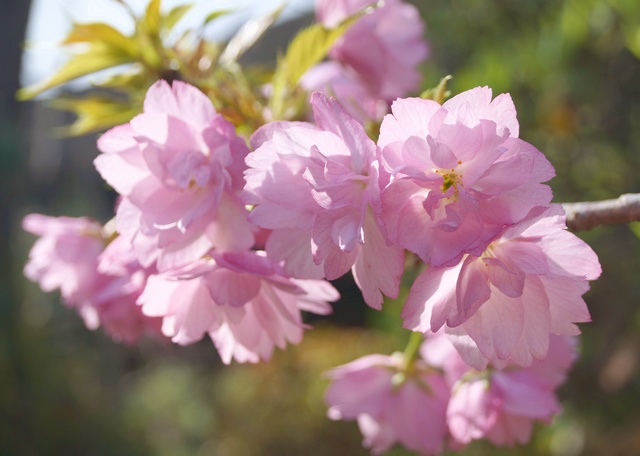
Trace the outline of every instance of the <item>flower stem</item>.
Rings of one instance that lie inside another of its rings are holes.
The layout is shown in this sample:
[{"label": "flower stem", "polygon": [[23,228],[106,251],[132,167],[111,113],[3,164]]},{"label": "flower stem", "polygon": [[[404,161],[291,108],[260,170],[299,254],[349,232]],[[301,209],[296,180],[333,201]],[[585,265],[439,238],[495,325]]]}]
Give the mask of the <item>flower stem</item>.
[{"label": "flower stem", "polygon": [[403,353],[405,365],[407,370],[411,370],[411,369],[417,358],[419,353],[419,349],[422,343],[423,339],[422,333],[416,332],[412,332],[406,347]]}]

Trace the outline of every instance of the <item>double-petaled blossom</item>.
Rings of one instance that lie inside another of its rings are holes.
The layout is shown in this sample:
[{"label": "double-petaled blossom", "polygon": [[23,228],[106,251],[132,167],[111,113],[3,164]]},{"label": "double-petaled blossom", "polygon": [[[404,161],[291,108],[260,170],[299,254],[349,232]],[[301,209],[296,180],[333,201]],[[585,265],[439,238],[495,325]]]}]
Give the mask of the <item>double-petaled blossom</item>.
[{"label": "double-petaled blossom", "polygon": [[300,82],[308,90],[318,90],[330,93],[342,103],[350,114],[362,121],[369,119],[378,120],[387,112],[389,103],[397,98],[406,96],[419,88],[421,77],[417,67],[428,57],[429,49],[423,38],[424,24],[416,7],[399,0],[387,0],[380,2],[369,0],[317,0],[316,5],[316,20],[330,29],[355,14],[360,13],[368,6],[374,6],[371,11],[361,16],[333,46],[329,53],[330,60],[313,67]]},{"label": "double-petaled blossom", "polygon": [[148,273],[137,261],[126,254],[130,250],[117,239],[107,247],[116,257],[119,266],[115,267],[115,260],[103,258],[106,242],[101,224],[85,218],[51,217],[32,213],[23,220],[23,227],[27,231],[40,236],[31,251],[29,261],[25,268],[25,276],[39,284],[44,291],[60,290],[63,301],[81,315],[87,327],[94,329],[101,326],[116,340],[132,343],[144,332],[159,333],[160,320],[143,315],[136,301],[145,284]]},{"label": "double-petaled blossom", "polygon": [[389,177],[379,167],[378,150],[374,142],[370,140],[361,124],[347,114],[336,101],[317,92],[312,95],[311,101],[316,124],[280,122],[266,125],[251,138],[256,150],[247,157],[246,187],[250,204],[256,205],[248,218],[261,227],[273,230],[266,243],[266,250],[271,258],[285,262],[285,270],[296,277],[325,277],[330,280],[340,277],[351,269],[367,303],[374,308],[381,308],[382,294],[393,296],[397,295],[403,268],[403,248],[387,244],[380,217],[381,211],[380,192]]},{"label": "double-petaled blossom", "polygon": [[444,449],[447,435],[446,410],[450,390],[441,374],[418,361],[407,372],[403,355],[399,353],[390,356],[377,354],[366,356],[328,372],[332,382],[325,395],[325,400],[329,406],[328,417],[338,420],[356,420],[364,437],[364,446],[371,448],[374,454],[381,454],[397,443],[421,454],[438,454]]},{"label": "double-petaled blossom", "polygon": [[523,219],[533,207],[549,204],[552,196],[550,188],[542,183],[554,176],[553,167],[537,149],[518,138],[518,125],[515,108],[510,97],[504,94],[493,99],[490,88],[476,88],[453,97],[442,105],[430,100],[416,99],[401,99],[393,103],[392,112],[383,119],[378,145],[382,150],[383,165],[392,175],[392,181],[382,194],[384,210],[383,218],[391,240],[419,255],[422,260],[436,267],[456,265],[465,253],[480,255],[502,229]]},{"label": "double-petaled blossom", "polygon": [[565,215],[561,206],[556,206],[536,208],[522,221],[508,228],[478,256],[468,255],[457,265],[446,268],[428,268],[414,282],[403,311],[406,327],[420,332],[435,331],[444,326],[447,334],[467,363],[481,370],[490,362],[501,369],[507,362],[529,367],[535,359],[543,359],[548,353],[550,334],[575,335],[580,332],[575,323],[590,321],[590,316],[582,296],[589,288],[588,280],[594,280],[600,275],[601,269],[596,255],[587,244],[565,229]]},{"label": "double-petaled blossom", "polygon": [[163,318],[162,330],[173,342],[184,345],[199,341],[206,333],[211,337],[223,361],[228,364],[234,359],[239,362],[256,362],[269,359],[275,347],[285,348],[287,343],[297,343],[301,341],[305,325],[302,320],[301,310],[321,314],[331,313],[329,302],[340,298],[337,292],[328,282],[317,280],[299,280],[286,277],[278,266],[261,252],[223,252],[211,251],[210,255],[181,268],[150,277],[139,301],[146,315]]},{"label": "double-petaled blossom", "polygon": [[555,391],[565,380],[569,369],[576,358],[575,338],[566,336],[551,336],[549,355],[541,360],[537,360],[529,367],[523,368],[509,364],[504,370],[497,370],[492,367],[479,371],[468,367],[456,352],[448,340],[440,334],[429,334],[421,350],[423,357],[430,365],[443,369],[452,390],[447,409],[447,421],[450,434],[458,442],[463,445],[478,439],[485,439],[497,445],[505,445],[524,444],[530,440],[534,423],[541,422],[548,423],[561,409]]},{"label": "double-petaled blossom", "polygon": [[253,245],[252,227],[246,219],[247,212],[241,199],[243,182],[244,159],[249,150],[244,141],[236,135],[233,125],[216,112],[210,100],[194,87],[176,80],[172,86],[161,79],[149,89],[144,102],[144,111],[128,123],[109,130],[98,141],[98,147],[103,152],[94,162],[102,177],[123,197],[117,208],[116,222],[118,232],[131,242],[142,264],[146,266],[156,263],[160,270],[170,269],[200,258],[212,248],[229,249],[247,249]]}]

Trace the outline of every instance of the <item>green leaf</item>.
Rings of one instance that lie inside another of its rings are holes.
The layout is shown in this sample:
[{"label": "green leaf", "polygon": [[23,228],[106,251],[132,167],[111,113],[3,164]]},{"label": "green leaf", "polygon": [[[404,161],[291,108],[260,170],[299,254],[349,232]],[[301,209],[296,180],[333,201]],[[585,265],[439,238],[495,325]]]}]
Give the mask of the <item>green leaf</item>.
[{"label": "green leaf", "polygon": [[281,119],[285,111],[284,101],[297,85],[301,77],[312,67],[324,59],[336,40],[343,35],[354,22],[360,18],[361,14],[356,14],[334,28],[328,29],[319,24],[315,24],[301,31],[290,44],[284,57],[279,59],[277,67],[272,79],[272,93],[269,103],[273,118]]},{"label": "green leaf", "polygon": [[269,29],[278,18],[284,9],[285,5],[283,2],[276,9],[261,17],[247,22],[240,29],[232,38],[227,45],[221,56],[219,61],[221,65],[226,66],[234,63]]},{"label": "green leaf", "polygon": [[315,24],[301,31],[294,39],[289,46],[285,55],[283,62],[284,66],[282,71],[286,71],[288,84],[292,87],[296,85],[301,77],[312,67],[325,58],[335,41],[343,35],[359,16],[351,18],[332,29],[328,29],[320,24]]},{"label": "green leaf", "polygon": [[435,88],[431,88],[424,91],[420,96],[420,98],[433,100],[440,104],[441,104],[452,94],[447,88],[448,81],[452,79],[452,75],[448,75],[441,79],[439,83]]},{"label": "green leaf", "polygon": [[148,88],[150,83],[149,76],[146,72],[138,70],[136,71],[127,71],[111,75],[97,83],[93,83],[94,86],[107,89],[110,89],[124,93],[132,93],[141,92],[145,93]]},{"label": "green leaf", "polygon": [[85,23],[83,24],[74,24],[70,32],[62,42],[63,45],[81,43],[101,43],[119,50],[132,56],[138,55],[138,46],[135,40],[122,34],[120,31],[104,23]]},{"label": "green leaf", "polygon": [[133,104],[129,101],[117,101],[104,96],[91,96],[81,99],[56,99],[49,102],[50,106],[56,109],[74,112],[78,117],[74,123],[66,127],[62,127],[57,130],[58,134],[66,136],[76,136],[99,131],[121,124],[128,122],[141,111],[141,107]]},{"label": "green leaf", "polygon": [[203,25],[207,25],[210,22],[220,17],[230,13],[234,11],[232,10],[220,10],[209,13],[206,17],[203,22]]},{"label": "green leaf", "polygon": [[146,11],[143,22],[144,27],[147,32],[152,36],[158,36],[159,34],[161,18],[160,12],[160,8],[161,0],[151,0],[148,5]]},{"label": "green leaf", "polygon": [[632,222],[628,224],[628,225],[632,232],[640,239],[640,222]]},{"label": "green leaf", "polygon": [[85,24],[74,24],[72,29],[62,42],[63,45],[71,46],[79,44],[86,44],[90,46],[84,52],[72,54],[71,58],[53,75],[48,79],[33,86],[21,89],[17,93],[17,98],[21,100],[31,99],[42,92],[82,76],[119,65],[137,61],[139,53],[139,47],[136,41],[108,25],[101,23],[87,23]]},{"label": "green leaf", "polygon": [[180,5],[173,8],[162,18],[162,29],[166,32],[170,32],[178,21],[193,7],[193,4],[186,4],[184,5]]},{"label": "green leaf", "polygon": [[86,52],[72,56],[70,60],[56,73],[50,78],[33,86],[21,89],[17,93],[18,100],[28,100],[49,89],[86,75],[122,64],[132,63],[137,60],[129,54],[121,52],[120,50],[102,43],[96,43]]},{"label": "green leaf", "polygon": [[623,31],[625,39],[625,43],[627,47],[636,57],[636,58],[640,59],[640,25],[634,24],[623,24]]}]

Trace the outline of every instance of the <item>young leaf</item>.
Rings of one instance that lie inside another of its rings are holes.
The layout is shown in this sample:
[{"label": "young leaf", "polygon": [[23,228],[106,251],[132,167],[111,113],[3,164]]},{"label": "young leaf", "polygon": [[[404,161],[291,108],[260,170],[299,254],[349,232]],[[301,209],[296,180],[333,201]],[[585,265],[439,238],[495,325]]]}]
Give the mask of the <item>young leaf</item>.
[{"label": "young leaf", "polygon": [[447,88],[448,81],[452,79],[452,75],[448,75],[441,79],[439,83],[436,87],[425,90],[420,96],[420,98],[433,100],[442,105],[446,99],[452,94]]},{"label": "young leaf", "polygon": [[303,30],[296,36],[289,46],[285,55],[284,62],[284,70],[287,74],[287,80],[290,86],[295,86],[303,75],[312,67],[325,58],[335,41],[343,35],[348,29],[360,16],[355,16],[345,21],[335,28],[328,29],[320,24],[315,24]]},{"label": "young leaf", "polygon": [[56,109],[74,112],[78,117],[74,123],[65,127],[62,127],[57,130],[58,134],[66,136],[76,136],[99,131],[109,128],[116,125],[125,123],[129,121],[140,112],[141,107],[128,101],[117,101],[111,98],[100,96],[91,96],[81,99],[57,99],[50,102],[50,106]]},{"label": "young leaf", "polygon": [[210,22],[224,15],[228,14],[232,12],[232,10],[221,10],[217,11],[214,11],[208,14],[205,18],[203,22],[203,26],[208,24]]},{"label": "young leaf", "polygon": [[129,54],[123,52],[119,49],[100,43],[95,43],[85,52],[79,54],[75,54],[60,70],[47,80],[30,87],[20,89],[17,93],[18,100],[28,100],[49,89],[60,85],[80,77],[105,69],[124,64],[135,62],[137,60]]},{"label": "young leaf", "polygon": [[73,54],[70,59],[50,78],[33,86],[21,89],[17,92],[17,98],[21,100],[31,99],[42,92],[82,76],[115,66],[138,61],[139,47],[135,40],[124,35],[109,25],[101,23],[87,23],[85,24],[75,24],[61,44],[65,45],[86,44],[90,46],[83,52]]},{"label": "young leaf", "polygon": [[161,0],[151,0],[148,5],[146,11],[143,22],[143,25],[146,31],[152,36],[158,36],[159,34],[161,17],[160,14],[160,8]]},{"label": "young leaf", "polygon": [[171,9],[166,15],[162,17],[161,28],[166,32],[170,32],[178,21],[193,7],[193,4],[186,4],[184,5],[179,5]]},{"label": "young leaf", "polygon": [[62,44],[87,43],[93,43],[100,42],[129,54],[134,57],[138,52],[138,46],[135,40],[122,34],[120,31],[104,23],[85,23],[83,24],[74,24],[73,27],[62,43]]},{"label": "young leaf", "polygon": [[283,116],[285,98],[289,95],[296,86],[301,77],[312,67],[325,58],[335,41],[344,34],[355,21],[360,18],[360,14],[356,14],[334,28],[328,29],[319,24],[315,24],[301,31],[290,44],[284,57],[279,59],[277,67],[272,79],[272,92],[269,104],[273,118],[278,120]]}]

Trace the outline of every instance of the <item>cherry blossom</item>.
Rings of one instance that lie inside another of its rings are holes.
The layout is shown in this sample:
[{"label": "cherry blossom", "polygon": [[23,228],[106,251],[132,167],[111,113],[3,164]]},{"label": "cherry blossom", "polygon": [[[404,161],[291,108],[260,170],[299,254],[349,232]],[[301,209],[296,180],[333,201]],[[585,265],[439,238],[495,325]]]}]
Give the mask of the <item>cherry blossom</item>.
[{"label": "cherry blossom", "polygon": [[176,80],[172,86],[161,79],[149,89],[144,102],[144,112],[126,124],[113,128],[99,138],[98,147],[103,152],[95,161],[96,167],[104,179],[123,197],[117,209],[116,222],[118,231],[132,243],[142,264],[147,267],[155,262],[160,270],[166,270],[198,259],[212,248],[240,250],[250,248],[253,243],[253,228],[246,219],[247,213],[241,198],[243,182],[244,161],[248,148],[243,140],[236,135],[233,125],[216,112],[210,100],[194,87]]},{"label": "cherry blossom", "polygon": [[364,446],[371,448],[374,454],[381,454],[397,443],[421,454],[438,454],[444,447],[447,434],[446,413],[449,390],[442,375],[420,362],[416,363],[410,372],[404,372],[404,358],[401,353],[390,356],[378,354],[366,356],[332,370],[328,374],[332,381],[325,395],[325,400],[329,406],[328,415],[332,420],[356,420],[364,437]]},{"label": "cherry blossom", "polygon": [[463,445],[478,439],[486,439],[497,445],[505,445],[524,444],[530,440],[534,422],[549,422],[561,409],[555,391],[566,379],[567,373],[576,358],[576,341],[574,337],[551,336],[549,355],[541,360],[537,360],[529,367],[523,368],[510,364],[503,370],[497,370],[490,366],[481,372],[467,366],[442,332],[437,334],[428,334],[421,348],[422,356],[430,365],[444,369],[448,383],[452,387],[452,391],[447,410],[447,421],[449,430],[453,438]]},{"label": "cherry blossom", "polygon": [[[143,333],[159,335],[160,320],[144,316],[135,302],[144,287],[149,271],[142,268],[138,262],[124,253],[131,250],[117,239],[110,244],[111,252],[118,256],[119,267],[108,268],[109,261],[102,262],[103,249],[106,244],[103,227],[96,222],[86,218],[50,217],[38,214],[30,214],[23,221],[24,229],[39,236],[30,253],[30,258],[25,268],[25,275],[30,279],[39,283],[44,292],[60,289],[62,300],[80,314],[88,328],[95,329],[102,326],[115,340],[133,344]],[[115,254],[119,250],[123,255]]]},{"label": "cherry blossom", "polygon": [[384,220],[391,240],[419,255],[423,261],[437,267],[456,265],[465,253],[480,255],[503,228],[519,221],[534,207],[549,204],[552,195],[549,187],[540,183],[554,176],[554,169],[542,153],[529,144],[519,139],[515,108],[509,95],[501,95],[492,100],[490,88],[476,88],[453,97],[442,105],[430,100],[416,99],[401,99],[394,102],[391,113],[383,119],[378,145],[382,149],[383,165],[393,176],[391,182],[383,192]]},{"label": "cherry blossom", "polygon": [[368,305],[380,309],[383,295],[397,296],[403,266],[403,249],[397,246],[389,245],[380,218],[380,190],[388,179],[387,175],[379,169],[378,150],[361,125],[348,115],[336,101],[317,92],[310,98],[317,124],[279,122],[265,126],[254,135],[252,142],[258,148],[247,157],[246,189],[249,195],[247,202],[255,206],[248,218],[263,228],[273,230],[266,244],[266,250],[271,258],[284,261],[287,273],[300,277],[336,279],[351,269]]},{"label": "cherry blossom", "polygon": [[397,98],[406,96],[419,88],[421,77],[418,67],[428,56],[429,48],[423,37],[425,27],[417,9],[413,6],[400,0],[388,0],[378,3],[372,0],[318,0],[316,4],[316,20],[330,29],[355,14],[362,12],[366,6],[376,6],[372,10],[361,16],[333,46],[329,53],[330,60],[311,69],[301,82],[307,90],[319,90],[335,96],[345,107],[350,114],[362,122],[368,119],[378,120],[387,112],[389,103]]},{"label": "cherry blossom", "polygon": [[596,255],[587,244],[565,229],[562,206],[555,206],[535,208],[523,221],[508,228],[479,256],[468,255],[456,266],[445,268],[428,268],[414,282],[403,311],[406,327],[420,332],[435,331],[443,327],[467,363],[482,370],[490,360],[496,367],[503,367],[508,360],[518,365],[529,366],[536,359],[542,359],[547,355],[550,334],[575,335],[580,332],[575,323],[590,321],[589,313],[582,296],[589,288],[588,281],[596,279],[602,271]]},{"label": "cherry blossom", "polygon": [[339,297],[337,292],[328,282],[316,280],[299,280],[287,278],[278,266],[261,252],[223,252],[212,251],[208,256],[183,267],[150,277],[144,291],[138,300],[145,314],[163,319],[162,332],[174,342],[183,345],[198,342],[206,333],[211,337],[224,363],[229,364],[233,358],[239,362],[257,362],[270,359],[275,347],[284,348],[287,343],[300,343],[306,325],[302,321],[301,310],[324,315],[332,311],[328,301],[336,301]]}]

